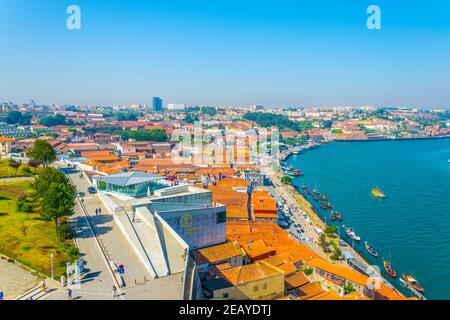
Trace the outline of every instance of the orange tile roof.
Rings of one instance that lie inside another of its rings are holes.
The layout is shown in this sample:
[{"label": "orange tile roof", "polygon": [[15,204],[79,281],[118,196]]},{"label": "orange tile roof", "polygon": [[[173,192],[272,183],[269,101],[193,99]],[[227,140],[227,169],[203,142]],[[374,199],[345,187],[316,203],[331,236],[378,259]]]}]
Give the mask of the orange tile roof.
[{"label": "orange tile roof", "polygon": [[195,259],[198,264],[211,263],[221,261],[232,258],[238,256],[242,256],[241,246],[236,242],[227,242],[227,243],[206,248],[198,250],[194,252]]},{"label": "orange tile roof", "polygon": [[298,272],[285,278],[286,290],[291,290],[305,285],[309,283],[310,283],[310,281],[303,272]]},{"label": "orange tile roof", "polygon": [[329,300],[327,301],[336,300],[343,300],[338,294],[332,291],[325,291],[320,294],[313,296],[304,300]]},{"label": "orange tile roof", "polygon": [[219,187],[240,188],[248,188],[249,186],[247,182],[244,179],[240,178],[223,178],[222,180],[217,182],[217,186]]},{"label": "orange tile roof", "polygon": [[302,300],[307,300],[319,295],[325,292],[325,291],[318,282],[314,282],[305,285],[301,287],[294,290],[295,294]]},{"label": "orange tile roof", "polygon": [[114,153],[110,150],[106,149],[106,150],[86,151],[81,152],[81,156],[87,158],[91,157],[104,156],[111,155]]},{"label": "orange tile roof", "polygon": [[262,260],[264,261],[276,267],[277,267],[285,263],[285,262],[279,255],[275,254]]},{"label": "orange tile roof", "polygon": [[212,266],[209,267],[209,272],[210,272],[215,275],[220,275],[222,271],[233,267],[229,262],[225,262],[223,263],[222,263]]},{"label": "orange tile roof", "polygon": [[322,259],[318,258],[314,258],[306,263],[311,266],[322,270],[348,280],[359,285],[364,286],[368,285],[368,277],[350,269],[349,268],[337,266]]},{"label": "orange tile roof", "polygon": [[278,210],[276,201],[272,198],[269,192],[265,190],[257,190],[252,192],[252,201],[251,199],[253,214],[255,217],[266,218],[278,218]]},{"label": "orange tile roof", "polygon": [[284,263],[281,265],[280,265],[276,267],[283,271],[286,276],[294,274],[297,270],[297,269],[294,264],[289,262],[290,263]]},{"label": "orange tile roof", "polygon": [[0,137],[0,142],[11,142],[16,140],[14,138]]},{"label": "orange tile roof", "polygon": [[404,297],[399,294],[395,291],[393,290],[383,283],[378,283],[381,285],[375,291],[377,296],[376,299],[380,299],[393,300],[405,300],[408,299]]},{"label": "orange tile roof", "polygon": [[269,246],[275,249],[277,254],[281,256],[285,259],[290,259],[290,261],[295,263],[304,260],[309,260],[315,257],[319,259],[319,255],[305,245],[292,238],[289,234],[275,223],[267,221],[227,221],[227,239],[231,241],[238,241],[242,245],[251,240],[255,241],[262,240]]},{"label": "orange tile roof", "polygon": [[263,262],[257,262],[250,264],[236,267],[224,270],[221,273],[221,277],[222,277],[235,286],[251,282],[268,278],[279,275],[283,275],[283,272]]},{"label": "orange tile roof", "polygon": [[276,250],[266,245],[264,241],[262,240],[256,240],[258,241],[248,242],[242,245],[243,249],[251,260],[257,260],[262,258],[260,257],[267,257],[267,256],[275,254]]},{"label": "orange tile roof", "polygon": [[[249,219],[248,204],[248,193],[234,191],[230,188],[216,187],[212,186],[208,186],[208,190],[212,191],[213,197],[213,202],[220,203],[226,205],[226,211],[228,220],[234,218],[237,219]],[[200,188],[203,186],[199,186]]]}]

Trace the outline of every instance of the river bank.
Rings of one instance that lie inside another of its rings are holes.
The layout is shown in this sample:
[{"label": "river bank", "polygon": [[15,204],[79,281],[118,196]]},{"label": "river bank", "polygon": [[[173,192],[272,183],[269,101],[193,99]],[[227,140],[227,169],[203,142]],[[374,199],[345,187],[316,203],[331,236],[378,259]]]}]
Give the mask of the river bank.
[{"label": "river bank", "polygon": [[408,137],[391,137],[372,139],[345,139],[325,140],[319,141],[314,143],[312,148],[309,143],[304,146],[292,147],[285,151],[280,154],[280,161],[284,162],[288,161],[291,156],[306,152],[307,151],[316,149],[320,148],[320,146],[331,143],[336,142],[344,143],[345,142],[369,142],[392,141],[403,141],[426,140],[431,140],[450,139],[450,135],[446,135],[444,136],[430,136]]},{"label": "river bank", "polygon": [[[447,194],[450,189],[450,166],[448,162],[450,155],[450,139],[427,139],[423,140],[382,141],[369,144],[361,142],[339,142],[325,145],[313,152],[291,157],[287,164],[302,170],[306,175],[293,178],[293,183],[299,188],[303,183],[327,195],[336,210],[343,214],[345,220],[341,223],[329,221],[329,212],[318,208],[318,213],[328,219],[328,223],[342,228],[342,224],[352,227],[363,240],[359,243],[355,243],[355,248],[366,260],[380,268],[384,276],[398,288],[404,289],[398,278],[392,279],[383,270],[383,260],[390,260],[399,277],[403,274],[412,274],[424,287],[426,297],[432,299],[449,298],[448,281],[450,274],[448,252],[448,248],[445,244],[448,238],[450,199]],[[387,196],[384,201],[375,201],[371,196],[370,190],[377,185]],[[364,241],[369,242],[381,255],[377,258],[373,257],[365,251]],[[341,228],[341,236],[351,242]]]},{"label": "river bank", "polygon": [[[312,205],[301,193],[296,190],[294,186],[286,185],[282,184],[278,176],[281,172],[273,174],[268,174],[269,178],[275,186],[276,193],[289,204],[289,205],[294,212],[305,212],[307,217],[299,215],[295,218],[299,219],[305,230],[303,242],[318,254],[325,260],[339,266],[344,266],[361,273],[361,270],[359,270],[344,260],[332,260],[329,255],[323,251],[319,244],[320,242],[320,236],[316,228],[324,230],[327,225],[313,209]],[[382,277],[381,273],[362,257],[359,253],[349,246],[346,246],[343,251],[354,258],[355,264],[361,266],[362,272],[364,274],[376,278],[390,288],[401,294],[389,281]],[[342,240],[338,233],[336,236],[338,243]]]}]

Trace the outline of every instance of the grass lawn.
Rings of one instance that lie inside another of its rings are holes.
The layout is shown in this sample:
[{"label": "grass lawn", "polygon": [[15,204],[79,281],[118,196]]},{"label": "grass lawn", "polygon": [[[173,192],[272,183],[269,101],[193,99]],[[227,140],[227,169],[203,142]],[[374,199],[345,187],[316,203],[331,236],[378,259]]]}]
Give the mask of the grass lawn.
[{"label": "grass lawn", "polygon": [[35,209],[30,213],[17,212],[17,199],[32,192],[31,183],[27,181],[6,182],[6,190],[3,184],[0,184],[0,252],[26,265],[47,275],[51,275],[50,258],[50,253],[54,253],[54,266],[55,276],[59,276],[65,272],[65,262],[70,260],[67,255],[66,248],[74,244],[72,240],[60,241],[56,236],[54,222],[42,220]]},{"label": "grass lawn", "polygon": [[[10,176],[13,177],[22,177],[31,176],[35,174],[35,170],[34,168],[27,165],[28,164],[23,164],[19,167],[17,171],[17,176],[15,168],[13,168],[9,167],[9,159],[0,159],[0,178],[6,178]],[[39,174],[42,170],[42,166],[36,168],[36,173]]]}]

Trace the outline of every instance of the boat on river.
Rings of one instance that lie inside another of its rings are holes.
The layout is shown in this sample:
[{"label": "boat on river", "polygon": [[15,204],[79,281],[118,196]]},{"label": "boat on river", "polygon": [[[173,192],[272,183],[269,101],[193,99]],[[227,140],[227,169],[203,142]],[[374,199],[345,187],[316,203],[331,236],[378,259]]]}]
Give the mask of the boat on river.
[{"label": "boat on river", "polygon": [[371,190],[372,196],[373,196],[378,199],[382,199],[386,198],[385,194],[378,188],[374,188]]},{"label": "boat on river", "polygon": [[392,277],[392,278],[396,278],[397,277],[397,273],[396,272],[393,268],[391,264],[388,260],[384,260],[383,263],[384,268],[388,275]]},{"label": "boat on river", "polygon": [[345,227],[345,231],[348,236],[353,240],[358,241],[362,240],[361,239],[354,231],[351,227],[347,227],[346,229]]},{"label": "boat on river", "polygon": [[336,219],[336,215],[334,211],[334,210],[330,212],[330,219],[331,221],[335,221]]},{"label": "boat on river", "polygon": [[402,274],[402,278],[401,281],[406,287],[411,288],[421,293],[424,293],[425,290],[424,289],[418,281],[410,275],[406,275]]},{"label": "boat on river", "polygon": [[380,256],[379,255],[378,253],[369,243],[365,242],[365,247],[367,252],[373,256],[376,257]]},{"label": "boat on river", "polygon": [[343,220],[343,216],[338,212],[336,212],[336,218],[338,221],[342,221]]}]

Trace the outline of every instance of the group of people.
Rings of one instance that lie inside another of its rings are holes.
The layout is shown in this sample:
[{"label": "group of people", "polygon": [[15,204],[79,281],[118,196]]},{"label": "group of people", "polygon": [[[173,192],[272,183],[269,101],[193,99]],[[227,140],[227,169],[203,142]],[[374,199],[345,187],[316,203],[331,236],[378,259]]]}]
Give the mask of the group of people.
[{"label": "group of people", "polygon": [[95,209],[95,214],[96,216],[101,215],[102,211],[100,207]]}]

